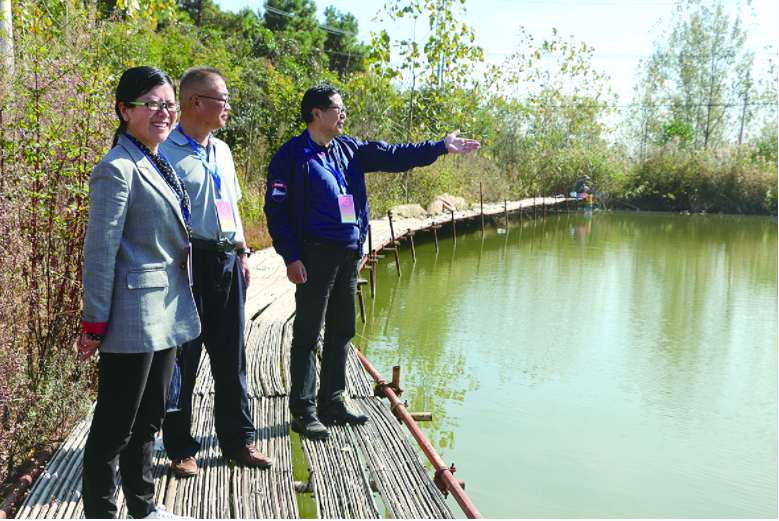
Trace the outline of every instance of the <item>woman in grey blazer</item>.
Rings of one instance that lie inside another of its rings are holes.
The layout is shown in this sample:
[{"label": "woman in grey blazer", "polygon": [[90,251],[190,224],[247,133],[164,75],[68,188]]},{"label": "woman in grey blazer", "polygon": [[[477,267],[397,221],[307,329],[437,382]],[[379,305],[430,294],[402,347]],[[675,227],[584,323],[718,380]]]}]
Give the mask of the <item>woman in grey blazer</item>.
[{"label": "woman in grey blazer", "polygon": [[154,67],[137,67],[124,72],[117,87],[115,109],[120,122],[112,149],[93,170],[90,180],[90,214],[84,248],[83,283],[84,287],[83,332],[76,343],[86,359],[99,349],[100,355],[97,403],[84,453],[83,490],[84,513],[87,518],[113,518],[118,513],[115,501],[117,459],[129,515],[135,518],[176,517],[155,505],[152,469],[154,438],[163,421],[178,346],[198,336],[200,325],[190,286],[188,273],[189,231],[189,199],[184,185],[157,148],[175,126],[178,108],[174,84],[168,75]]}]

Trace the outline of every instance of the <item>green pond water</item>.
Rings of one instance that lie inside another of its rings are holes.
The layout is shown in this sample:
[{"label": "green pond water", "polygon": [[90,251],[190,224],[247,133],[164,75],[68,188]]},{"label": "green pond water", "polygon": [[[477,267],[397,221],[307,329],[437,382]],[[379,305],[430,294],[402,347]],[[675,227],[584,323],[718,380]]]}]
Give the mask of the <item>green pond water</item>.
[{"label": "green pond water", "polygon": [[[434,242],[417,243],[415,265],[407,242],[402,246],[400,279],[391,254],[379,264],[377,298],[366,298],[367,325],[359,321],[355,343],[388,381],[394,365],[402,366],[402,386],[411,411],[433,411],[434,422],[419,424],[445,462],[457,465],[455,477],[466,481],[466,492],[485,518],[777,518],[777,323],[777,222],[775,218],[618,212],[597,212],[588,222],[581,212],[531,222],[511,222],[507,233],[499,233],[502,221],[489,222],[486,234],[459,231],[455,246],[448,228],[440,230],[440,251],[436,254]],[[451,496],[448,503],[459,518],[464,515]]]}]

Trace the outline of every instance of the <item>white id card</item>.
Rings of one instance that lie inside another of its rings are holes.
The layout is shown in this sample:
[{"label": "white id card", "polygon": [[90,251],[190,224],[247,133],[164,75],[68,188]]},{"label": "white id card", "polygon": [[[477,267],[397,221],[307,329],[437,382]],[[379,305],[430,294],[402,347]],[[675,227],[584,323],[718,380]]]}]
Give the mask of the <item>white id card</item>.
[{"label": "white id card", "polygon": [[216,202],[217,212],[220,228],[223,233],[228,232],[236,232],[236,227],[235,220],[230,202],[228,201],[217,199]]},{"label": "white id card", "polygon": [[357,223],[356,214],[352,195],[342,195],[338,197],[338,201],[340,210],[341,220],[342,223]]}]

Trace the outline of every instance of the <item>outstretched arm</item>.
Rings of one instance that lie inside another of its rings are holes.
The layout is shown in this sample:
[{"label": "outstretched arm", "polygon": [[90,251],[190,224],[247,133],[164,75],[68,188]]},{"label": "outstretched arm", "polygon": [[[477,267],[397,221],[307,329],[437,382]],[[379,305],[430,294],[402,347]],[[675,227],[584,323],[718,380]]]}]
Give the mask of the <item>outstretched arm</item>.
[{"label": "outstretched arm", "polygon": [[457,130],[445,137],[444,141],[449,153],[468,153],[477,149],[480,148],[480,144],[477,140],[460,138],[458,136],[461,131]]}]

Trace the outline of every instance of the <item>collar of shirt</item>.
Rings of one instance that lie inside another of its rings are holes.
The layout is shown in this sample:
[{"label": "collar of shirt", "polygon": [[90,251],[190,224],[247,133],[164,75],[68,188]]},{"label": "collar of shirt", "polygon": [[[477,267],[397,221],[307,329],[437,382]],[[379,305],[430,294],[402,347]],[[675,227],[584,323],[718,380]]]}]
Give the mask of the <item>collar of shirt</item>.
[{"label": "collar of shirt", "polygon": [[309,140],[311,144],[317,152],[324,152],[326,157],[332,164],[337,165],[341,168],[342,166],[340,163],[338,155],[336,152],[335,140],[333,140],[329,146],[323,146],[319,144],[312,140]]},{"label": "collar of shirt", "polygon": [[[191,149],[191,146],[187,137],[178,130],[178,124],[177,127],[173,129],[169,135],[168,139],[180,146]],[[200,143],[193,141],[200,150],[205,151],[205,154],[209,162],[213,161],[212,156],[212,150],[215,150],[216,146],[216,142],[212,135],[210,136],[208,146],[204,146]]]}]

